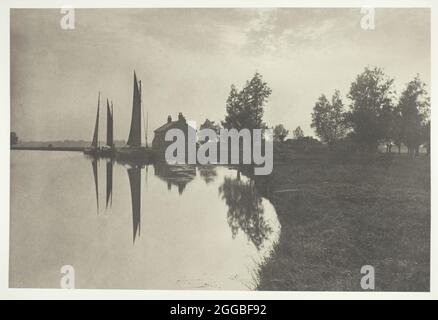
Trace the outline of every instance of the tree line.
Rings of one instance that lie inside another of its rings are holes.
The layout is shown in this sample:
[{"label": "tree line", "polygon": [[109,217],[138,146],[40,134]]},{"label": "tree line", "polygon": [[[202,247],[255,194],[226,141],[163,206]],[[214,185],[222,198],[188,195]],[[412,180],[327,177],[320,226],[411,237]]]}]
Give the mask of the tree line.
[{"label": "tree line", "polygon": [[[372,68],[366,67],[351,84],[350,89],[347,95],[348,104],[344,103],[340,91],[336,89],[330,98],[323,94],[318,98],[313,108],[311,126],[320,140],[330,146],[350,141],[359,151],[370,152],[377,151],[378,146],[383,143],[387,145],[387,151],[391,153],[392,145],[397,146],[400,152],[402,144],[407,146],[409,155],[419,154],[419,146],[425,145],[429,153],[430,147],[430,99],[426,90],[426,85],[418,75],[408,83],[398,97],[394,89],[394,79],[385,74],[383,69],[376,67]],[[201,129],[209,128],[219,133],[221,127],[228,129],[265,129],[269,127],[263,120],[264,108],[272,91],[260,73],[256,73],[240,90],[233,84],[226,102],[226,112],[225,119],[218,124],[208,119],[201,125]],[[290,132],[280,123],[273,128],[274,139],[278,141],[284,141]],[[294,139],[305,139],[303,131],[299,126],[293,132]]]},{"label": "tree line", "polygon": [[379,144],[386,144],[388,152],[391,152],[392,145],[396,145],[400,153],[402,143],[407,146],[409,154],[418,155],[420,146],[424,144],[429,152],[430,146],[430,99],[426,90],[426,85],[418,75],[408,83],[402,93],[398,97],[394,89],[394,79],[387,76],[381,68],[366,68],[355,80],[351,85],[347,97],[350,101],[349,108],[346,107],[337,89],[330,100],[324,94],[320,96],[313,109],[311,125],[320,139],[329,145],[333,145],[340,141],[348,139],[356,145],[359,150],[371,152],[376,151]]}]

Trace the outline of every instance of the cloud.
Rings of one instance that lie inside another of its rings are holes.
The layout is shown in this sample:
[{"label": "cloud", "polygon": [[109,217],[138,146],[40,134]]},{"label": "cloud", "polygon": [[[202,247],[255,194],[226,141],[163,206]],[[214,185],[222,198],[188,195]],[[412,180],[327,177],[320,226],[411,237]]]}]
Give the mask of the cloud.
[{"label": "cloud", "polygon": [[70,32],[59,28],[60,11],[52,9],[17,9],[11,11],[11,81],[12,127],[22,139],[90,139],[94,122],[97,90],[115,102],[115,138],[125,140],[129,130],[132,95],[132,75],[134,68],[143,82],[144,107],[149,111],[150,128],[159,127],[166,119],[168,114],[182,112],[190,119],[201,123],[206,117],[217,121],[222,120],[225,113],[225,103],[231,84],[241,85],[257,71],[261,72],[273,90],[265,115],[268,124],[273,125],[281,122],[290,130],[299,125],[310,135],[310,115],[315,101],[321,93],[331,94],[337,88],[345,95],[353,78],[367,65],[384,67],[387,73],[395,78],[399,89],[418,73],[430,84],[430,12],[426,9],[376,9],[376,30],[366,32],[360,28],[360,9],[275,9],[77,9],[76,14],[76,29]]}]

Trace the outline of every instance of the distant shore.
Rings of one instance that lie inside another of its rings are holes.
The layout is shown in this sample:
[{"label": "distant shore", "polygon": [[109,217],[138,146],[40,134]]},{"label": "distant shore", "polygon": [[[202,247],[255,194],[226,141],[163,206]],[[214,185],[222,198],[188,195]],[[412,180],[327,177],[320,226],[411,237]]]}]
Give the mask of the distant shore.
[{"label": "distant shore", "polygon": [[66,151],[79,152],[83,152],[84,148],[82,147],[58,147],[54,146],[50,147],[46,146],[33,147],[27,146],[11,146],[11,150],[19,150],[38,151]]}]

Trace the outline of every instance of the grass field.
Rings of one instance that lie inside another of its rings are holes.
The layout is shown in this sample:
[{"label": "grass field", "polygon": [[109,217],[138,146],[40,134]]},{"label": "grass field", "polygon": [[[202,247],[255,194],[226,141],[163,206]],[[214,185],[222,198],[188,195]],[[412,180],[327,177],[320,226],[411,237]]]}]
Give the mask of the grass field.
[{"label": "grass field", "polygon": [[269,185],[269,197],[276,209],[281,225],[281,235],[272,257],[261,267],[259,290],[344,290],[361,291],[360,280],[362,276],[360,270],[363,265],[372,265],[375,269],[375,291],[429,291],[430,238],[430,160],[425,156],[415,159],[393,154],[353,159],[305,159],[284,161],[276,164]]}]

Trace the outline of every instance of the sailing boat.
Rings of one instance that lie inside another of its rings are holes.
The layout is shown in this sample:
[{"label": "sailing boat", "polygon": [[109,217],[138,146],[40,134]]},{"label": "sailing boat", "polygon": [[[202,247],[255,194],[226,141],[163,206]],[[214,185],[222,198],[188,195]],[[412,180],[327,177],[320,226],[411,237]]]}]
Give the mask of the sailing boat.
[{"label": "sailing boat", "polygon": [[113,104],[111,100],[111,109],[110,107],[108,99],[107,100],[107,140],[106,145],[102,146],[101,150],[101,154],[102,156],[111,157],[114,155],[115,147],[114,148],[113,133]]},{"label": "sailing boat", "polygon": [[146,147],[142,146],[141,141],[141,121],[142,117],[141,104],[141,82],[137,81],[137,77],[135,71],[134,72],[133,104],[130,130],[128,139],[127,146],[124,147],[117,150],[117,158],[120,160],[133,160],[137,161],[146,162],[150,160],[151,156],[151,151]]},{"label": "sailing boat", "polygon": [[93,139],[90,147],[84,149],[84,153],[87,154],[95,156],[97,156],[99,152],[98,139],[99,121],[100,101],[100,93],[99,91],[98,98],[98,102],[96,119],[93,137]]}]

